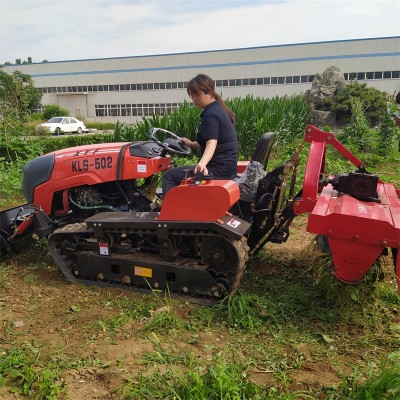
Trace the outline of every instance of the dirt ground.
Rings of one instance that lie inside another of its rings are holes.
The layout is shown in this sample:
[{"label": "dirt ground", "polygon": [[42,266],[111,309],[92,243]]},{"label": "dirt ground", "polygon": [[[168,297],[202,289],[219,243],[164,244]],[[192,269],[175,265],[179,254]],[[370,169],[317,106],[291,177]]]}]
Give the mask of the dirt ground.
[{"label": "dirt ground", "polygon": [[[62,373],[60,378],[64,383],[68,400],[114,399],[119,397],[116,390],[125,380],[144,370],[143,357],[154,350],[154,342],[143,331],[143,327],[149,322],[148,318],[127,321],[121,329],[110,330],[100,325],[98,321],[105,321],[107,317],[116,318],[120,309],[115,308],[116,301],[128,298],[133,303],[143,301],[143,295],[117,289],[107,289],[91,288],[68,283],[46,254],[46,249],[34,247],[8,260],[3,264],[0,273],[0,350],[4,356],[8,348],[16,344],[34,343],[40,349],[40,357],[44,359],[48,357],[64,360],[75,360],[75,364]],[[292,379],[302,388],[316,388],[340,384],[343,372],[351,373],[351,366],[342,365],[334,367],[329,362],[315,361],[311,349],[306,345],[298,344],[298,351],[302,354],[303,360],[302,367],[292,373]],[[223,334],[216,331],[200,330],[193,342],[193,332],[182,330],[172,340],[170,336],[164,345],[176,349],[186,349],[200,357],[204,357],[216,348],[224,349],[225,341]],[[312,236],[305,231],[304,219],[293,224],[292,235],[286,244],[270,246],[277,259],[286,260],[298,259],[312,241]],[[250,380],[264,388],[273,383],[274,379],[270,371],[254,369],[250,374]],[[190,318],[190,314],[197,305],[181,301],[176,307],[180,316]],[[0,399],[26,399],[26,397],[8,392],[10,387],[6,386],[0,389]],[[278,268],[271,267],[265,274],[279,274]],[[164,305],[155,303],[153,315]],[[351,357],[363,356],[354,349]],[[81,365],[78,360],[86,360]]]}]

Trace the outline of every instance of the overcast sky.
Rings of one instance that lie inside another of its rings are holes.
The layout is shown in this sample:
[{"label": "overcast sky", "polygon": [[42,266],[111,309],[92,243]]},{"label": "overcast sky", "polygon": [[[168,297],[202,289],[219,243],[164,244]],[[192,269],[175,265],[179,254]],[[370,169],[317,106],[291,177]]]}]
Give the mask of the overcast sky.
[{"label": "overcast sky", "polygon": [[0,0],[0,64],[7,61],[14,63],[17,58],[24,60],[31,56],[34,62],[118,57],[241,48],[284,44],[395,36],[400,36],[400,0],[185,0]]}]

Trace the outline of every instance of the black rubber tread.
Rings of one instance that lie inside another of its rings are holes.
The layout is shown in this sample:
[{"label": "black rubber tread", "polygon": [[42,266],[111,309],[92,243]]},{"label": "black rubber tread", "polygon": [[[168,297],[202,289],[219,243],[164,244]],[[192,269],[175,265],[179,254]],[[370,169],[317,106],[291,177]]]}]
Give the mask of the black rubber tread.
[{"label": "black rubber tread", "polygon": [[[67,235],[68,237],[75,236],[78,241],[79,237],[88,239],[92,237],[93,231],[87,227],[86,223],[78,223],[76,224],[70,224],[56,230],[48,239],[48,250],[60,270],[69,281],[88,286],[111,287],[117,287],[142,293],[149,293],[149,289],[128,286],[118,282],[108,283],[95,280],[76,277],[72,271],[73,260],[64,251],[60,245],[63,235]],[[236,257],[238,261],[238,265],[228,271],[234,276],[230,282],[230,291],[225,295],[234,295],[238,288],[247,264],[249,248],[247,244],[246,240],[243,236],[239,241],[224,238],[232,250],[236,252]],[[212,305],[217,303],[220,299],[200,297],[194,297],[197,293],[191,293],[188,295],[180,295],[172,292],[172,297],[180,299],[184,299],[194,303],[205,305]],[[215,237],[215,232],[210,232],[193,230],[189,231],[186,230],[181,232],[174,231],[174,234],[189,235],[207,236],[211,234]],[[146,230],[149,234],[152,230]],[[147,254],[144,254],[145,259]]]},{"label": "black rubber tread", "polygon": [[249,251],[250,249],[248,245],[245,237],[242,237],[241,240],[235,242],[235,246],[238,253],[239,263],[237,269],[237,273],[232,285],[230,293],[231,296],[235,295],[237,291],[243,276],[245,269],[246,269],[247,261],[249,257]]}]

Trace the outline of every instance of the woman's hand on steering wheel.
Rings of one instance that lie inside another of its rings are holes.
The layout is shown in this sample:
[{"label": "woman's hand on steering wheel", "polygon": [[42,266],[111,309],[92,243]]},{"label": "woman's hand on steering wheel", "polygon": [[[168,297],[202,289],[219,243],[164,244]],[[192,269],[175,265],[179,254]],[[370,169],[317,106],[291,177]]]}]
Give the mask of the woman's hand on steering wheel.
[{"label": "woman's hand on steering wheel", "polygon": [[[183,156],[189,156],[192,152],[192,148],[188,145],[192,142],[189,139],[181,137],[172,132],[169,131],[162,128],[150,128],[148,132],[148,137],[152,140],[165,150],[171,153]],[[165,141],[159,140],[157,133],[160,132],[170,137],[163,140]]]}]

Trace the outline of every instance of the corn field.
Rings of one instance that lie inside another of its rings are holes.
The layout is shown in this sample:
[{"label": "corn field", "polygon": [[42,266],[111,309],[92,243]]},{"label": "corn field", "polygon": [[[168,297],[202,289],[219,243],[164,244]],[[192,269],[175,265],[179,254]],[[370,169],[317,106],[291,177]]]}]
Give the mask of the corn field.
[{"label": "corn field", "polygon": [[[236,98],[226,101],[227,106],[231,108],[236,115],[236,125],[238,136],[240,157],[246,158],[250,156],[260,136],[266,132],[276,132],[276,145],[284,146],[303,136],[304,128],[308,123],[310,110],[308,104],[302,96],[284,97],[276,97],[269,99],[248,96],[244,98]],[[197,129],[199,125],[201,110],[197,109],[190,103],[185,101],[179,108],[168,114],[162,116],[154,115],[148,118],[144,118],[135,125],[125,125],[117,123],[114,135],[114,141],[125,141],[146,140],[148,130],[153,127],[157,127],[169,130],[183,137],[195,140]]]}]

